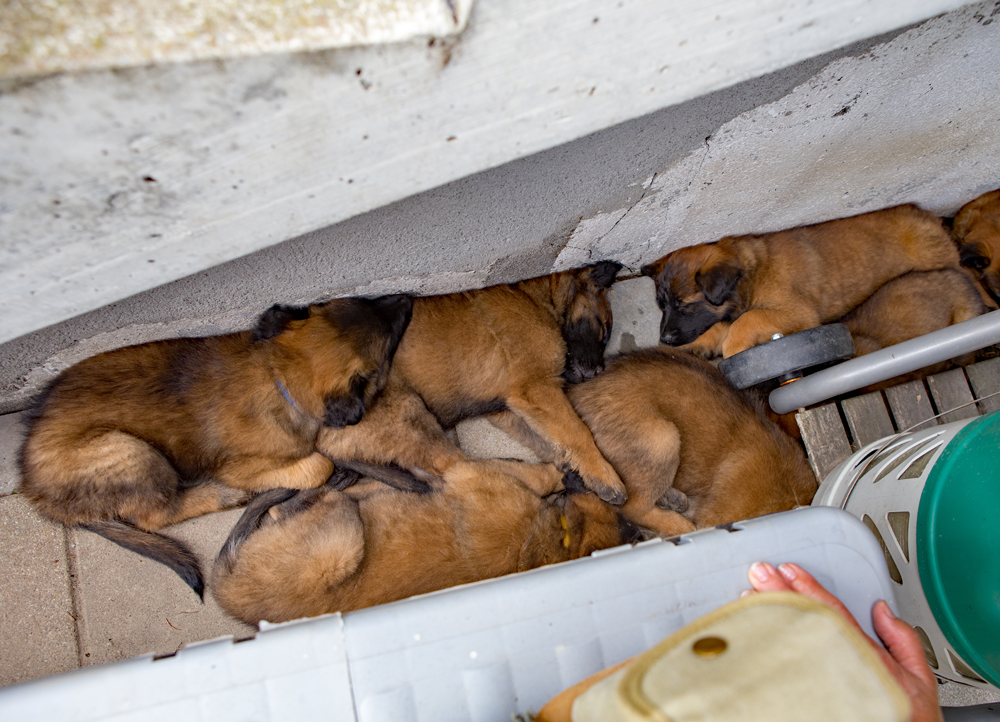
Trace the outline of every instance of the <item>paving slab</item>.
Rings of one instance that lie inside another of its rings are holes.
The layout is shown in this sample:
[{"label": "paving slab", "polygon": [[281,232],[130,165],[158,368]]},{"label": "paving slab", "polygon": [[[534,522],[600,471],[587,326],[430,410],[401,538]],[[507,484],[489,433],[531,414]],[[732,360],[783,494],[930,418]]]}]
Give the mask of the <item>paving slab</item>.
[{"label": "paving slab", "polygon": [[949,707],[961,707],[1000,702],[1000,693],[990,690],[982,689],[949,681],[939,681],[938,694],[941,705]]},{"label": "paving slab", "polygon": [[15,494],[0,498],[0,576],[3,580],[0,590],[0,686],[76,668],[79,664],[76,630],[67,561],[65,532],[62,527],[42,519],[22,496]]},{"label": "paving slab", "polygon": [[[207,591],[204,605],[178,576],[164,566],[120,547],[95,534],[81,530],[72,530],[70,547],[76,550],[77,580],[77,604],[80,628],[81,661],[84,666],[124,659],[145,653],[170,654],[193,642],[229,635],[249,638],[257,629],[228,618]],[[214,558],[242,511],[237,509],[192,519],[164,530],[167,534],[187,543],[200,558],[206,575]]]},{"label": "paving slab", "polygon": [[456,425],[457,442],[461,449],[468,455],[475,458],[488,459],[496,458],[515,459],[536,463],[540,461],[532,451],[515,440],[507,434],[494,426],[485,417],[478,417],[463,421]]},{"label": "paving slab", "polygon": [[611,300],[613,319],[612,333],[604,355],[609,356],[644,348],[656,347],[659,343],[659,326],[661,314],[655,299],[655,284],[652,278],[642,276],[616,282],[612,288]]},{"label": "paving slab", "polygon": [[11,494],[17,487],[19,478],[17,467],[17,456],[23,437],[22,413],[0,415],[0,496]]}]

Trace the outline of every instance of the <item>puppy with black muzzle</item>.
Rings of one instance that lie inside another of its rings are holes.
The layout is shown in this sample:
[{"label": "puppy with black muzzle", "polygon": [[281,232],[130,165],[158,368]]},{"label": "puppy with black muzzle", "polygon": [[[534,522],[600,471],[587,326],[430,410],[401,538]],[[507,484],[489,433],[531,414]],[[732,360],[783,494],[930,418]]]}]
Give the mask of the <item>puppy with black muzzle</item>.
[{"label": "puppy with black muzzle", "polygon": [[600,373],[612,322],[608,291],[621,265],[605,261],[592,266],[516,283],[449,295],[414,299],[412,320],[396,354],[389,383],[380,405],[361,424],[348,428],[323,430],[317,447],[334,459],[357,459],[377,464],[396,464],[422,478],[443,476],[450,466],[466,457],[443,437],[437,421],[447,429],[466,417],[488,414],[501,429],[524,424],[554,449],[551,459],[561,470],[578,472],[585,486],[609,503],[624,503],[626,492],[613,468],[600,454],[587,427],[574,412],[564,392],[565,383],[581,381]]},{"label": "puppy with black muzzle", "polygon": [[786,335],[837,320],[863,302],[885,283],[906,273],[959,267],[958,253],[938,217],[909,205],[774,233],[724,238],[716,243],[682,248],[643,268],[643,272],[656,280],[657,302],[663,312],[660,341],[706,357],[728,357],[771,339],[776,332]]},{"label": "puppy with black muzzle", "polygon": [[635,541],[639,532],[612,507],[588,492],[561,495],[563,474],[550,465],[501,460],[463,460],[452,465],[430,494],[414,495],[366,480],[340,492],[329,487],[300,492],[277,490],[260,495],[247,508],[218,556],[212,571],[212,594],[227,613],[251,625],[263,620],[277,622],[334,612],[345,612],[588,555],[593,551]]},{"label": "puppy with black muzzle", "polygon": [[661,346],[613,358],[600,376],[567,390],[574,407],[590,428],[599,449],[614,466],[626,486],[629,498],[620,511],[631,521],[665,537],[809,504],[818,485],[801,447],[766,418],[758,402],[747,392],[734,389],[714,366],[683,351]]},{"label": "puppy with black muzzle", "polygon": [[1000,189],[981,195],[961,208],[953,220],[951,229],[953,238],[958,245],[961,265],[969,270],[981,287],[985,303],[991,308],[996,308],[1000,303]]},{"label": "puppy with black muzzle", "polygon": [[197,559],[182,543],[154,531],[185,519],[245,503],[253,493],[278,487],[305,489],[323,485],[334,471],[334,463],[315,449],[320,427],[343,427],[358,423],[386,382],[391,361],[411,315],[411,300],[404,295],[371,300],[347,298],[307,307],[274,306],[262,315],[253,331],[211,337],[173,339],[119,349],[89,358],[59,374],[27,414],[28,433],[20,452],[21,491],[45,517],[64,524],[83,527],[170,567],[201,596],[204,585]]}]

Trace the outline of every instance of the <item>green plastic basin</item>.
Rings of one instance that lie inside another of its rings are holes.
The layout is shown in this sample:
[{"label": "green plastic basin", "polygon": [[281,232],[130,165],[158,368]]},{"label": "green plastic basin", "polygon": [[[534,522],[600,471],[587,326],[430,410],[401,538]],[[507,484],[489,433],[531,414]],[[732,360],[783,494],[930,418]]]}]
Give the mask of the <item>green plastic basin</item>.
[{"label": "green plastic basin", "polygon": [[932,612],[945,637],[959,655],[981,676],[995,686],[1000,686],[1000,412],[995,412],[967,424],[945,448],[927,478],[919,503],[916,535],[918,568],[922,587]]}]

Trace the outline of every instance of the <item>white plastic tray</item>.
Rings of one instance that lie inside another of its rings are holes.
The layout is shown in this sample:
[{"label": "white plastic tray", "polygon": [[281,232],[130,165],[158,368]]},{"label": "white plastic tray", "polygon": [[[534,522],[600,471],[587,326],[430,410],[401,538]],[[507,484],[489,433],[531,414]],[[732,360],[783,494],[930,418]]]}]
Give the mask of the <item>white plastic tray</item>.
[{"label": "white plastic tray", "polygon": [[369,722],[444,722],[458,720],[509,722],[512,714],[536,710],[561,690],[602,669],[645,650],[689,622],[737,598],[748,585],[745,575],[752,561],[795,562],[806,568],[844,602],[871,635],[870,608],[882,597],[895,609],[894,591],[880,547],[866,527],[849,513],[817,506],[686,535],[675,542],[654,541],[605,551],[589,558],[344,614],[264,627],[254,640],[235,643],[229,637],[186,647],[171,657],[154,660],[151,655],[76,671],[0,689],[0,718],[83,722],[88,720],[226,722],[230,720]]}]

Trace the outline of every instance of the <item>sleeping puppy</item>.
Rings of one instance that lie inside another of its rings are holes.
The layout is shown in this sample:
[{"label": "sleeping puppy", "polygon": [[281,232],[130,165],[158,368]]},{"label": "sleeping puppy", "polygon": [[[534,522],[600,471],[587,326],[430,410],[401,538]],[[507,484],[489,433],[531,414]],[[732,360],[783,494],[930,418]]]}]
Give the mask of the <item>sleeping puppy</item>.
[{"label": "sleeping puppy", "polygon": [[732,388],[714,366],[690,354],[663,346],[622,355],[610,361],[602,375],[567,390],[571,401],[592,432],[599,449],[614,466],[626,487],[629,498],[620,510],[630,521],[666,537],[702,528],[790,509],[810,502],[818,485],[800,446],[765,417],[760,406],[749,393]]},{"label": "sleeping puppy", "polygon": [[952,224],[952,235],[958,245],[961,265],[969,269],[981,286],[987,296],[986,304],[994,308],[1000,303],[1000,189],[984,194],[962,207],[956,215]]},{"label": "sleeping puppy", "polygon": [[915,272],[905,274],[885,284],[868,299],[840,320],[848,327],[854,340],[856,355],[860,356],[976,317],[986,312],[986,307],[973,281],[960,269],[946,269],[937,271]]},{"label": "sleeping puppy", "polygon": [[357,423],[385,384],[390,363],[411,315],[411,299],[403,295],[371,300],[347,298],[302,308],[275,305],[261,316],[253,331],[211,337],[173,339],[119,349],[89,358],[61,373],[27,414],[28,433],[20,453],[21,491],[48,520],[89,529],[121,545],[169,566],[201,596],[204,586],[197,558],[178,541],[152,532],[182,520],[245,503],[251,493],[279,487],[306,489],[323,485],[334,471],[334,463],[315,450],[320,427],[337,428]]},{"label": "sleeping puppy", "polygon": [[563,474],[550,465],[499,460],[467,461],[453,464],[444,476],[444,482],[428,494],[414,495],[366,480],[341,492],[327,487],[301,492],[277,490],[260,495],[247,508],[217,558],[212,573],[212,594],[227,613],[251,625],[263,620],[277,622],[334,612],[345,612],[588,555],[593,551],[632,542],[639,531],[620,517],[616,510],[590,493],[561,494]]},{"label": "sleeping puppy", "polygon": [[452,445],[442,441],[443,434],[435,420],[447,428],[470,416],[497,414],[498,424],[506,415],[524,424],[553,448],[552,461],[563,471],[575,470],[588,488],[610,503],[623,504],[626,492],[613,468],[600,454],[587,427],[574,412],[564,392],[565,383],[581,381],[600,373],[612,322],[608,289],[621,265],[603,261],[590,267],[511,284],[443,296],[414,299],[412,320],[396,354],[381,410],[351,428],[324,429],[317,447],[332,459],[357,459],[376,464],[397,464],[420,478],[442,477],[450,464],[465,457]]},{"label": "sleeping puppy", "polygon": [[683,248],[642,269],[656,281],[658,306],[662,309],[661,342],[683,347],[705,358],[721,354],[725,358],[771,339],[776,332],[786,335],[836,320],[859,305],[888,281],[909,272],[959,267],[958,253],[938,218],[911,205],[906,205],[810,226],[766,234],[724,238],[716,243]]}]

